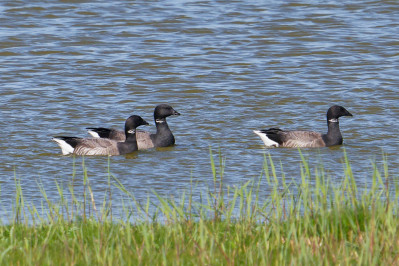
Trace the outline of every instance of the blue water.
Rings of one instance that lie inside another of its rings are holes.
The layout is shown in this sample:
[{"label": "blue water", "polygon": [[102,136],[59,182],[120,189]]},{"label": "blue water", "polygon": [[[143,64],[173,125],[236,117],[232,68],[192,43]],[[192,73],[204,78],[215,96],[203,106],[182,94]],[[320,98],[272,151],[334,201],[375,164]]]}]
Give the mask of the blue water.
[{"label": "blue water", "polygon": [[[355,116],[339,120],[345,145],[340,147],[303,150],[313,167],[322,162],[329,177],[338,183],[344,175],[342,163],[345,148],[359,186],[370,185],[374,160],[381,169],[383,152],[387,155],[391,178],[396,177],[399,163],[397,129],[399,110],[398,81],[399,49],[399,1],[332,1],[321,3],[314,1],[158,1],[49,1],[3,1],[0,5],[0,104],[2,136],[0,142],[0,176],[2,213],[10,213],[15,195],[15,177],[20,180],[26,201],[39,205],[43,198],[37,183],[42,184],[51,200],[57,201],[59,197],[55,182],[63,184],[66,191],[74,175],[75,193],[83,193],[82,158],[62,156],[59,147],[50,139],[55,135],[87,136],[85,128],[91,126],[123,127],[124,119],[135,113],[152,122],[153,108],[160,103],[169,103],[183,115],[167,119],[176,139],[176,146],[167,149],[142,151],[128,156],[84,158],[89,179],[96,196],[101,199],[108,187],[108,161],[112,174],[139,200],[144,200],[154,190],[163,195],[172,195],[189,188],[191,180],[197,184],[196,192],[205,191],[213,182],[209,151],[211,146],[217,155],[219,149],[226,162],[224,181],[226,185],[234,186],[259,177],[263,167],[264,154],[271,154],[277,165],[282,163],[287,180],[299,180],[300,155],[296,149],[266,149],[252,130],[271,127],[326,132],[325,114],[329,106],[339,103]],[[269,188],[263,183],[261,194],[266,196]],[[155,132],[155,126],[143,128]]]}]

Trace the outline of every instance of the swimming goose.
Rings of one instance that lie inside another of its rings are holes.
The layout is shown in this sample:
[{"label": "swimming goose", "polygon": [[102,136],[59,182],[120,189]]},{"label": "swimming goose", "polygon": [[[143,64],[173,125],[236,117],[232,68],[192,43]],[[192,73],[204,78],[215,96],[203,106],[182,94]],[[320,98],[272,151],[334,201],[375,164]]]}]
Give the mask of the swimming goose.
[{"label": "swimming goose", "polygon": [[[169,146],[174,145],[175,139],[166,121],[166,117],[174,115],[181,115],[169,105],[165,104],[161,104],[155,107],[154,114],[154,118],[157,130],[155,134],[152,134],[146,131],[137,131],[137,142],[139,150],[152,148],[155,147],[165,147]],[[123,132],[115,129],[103,128],[87,128],[89,134],[96,138],[105,138],[114,140],[119,141],[125,141],[125,136]]]},{"label": "swimming goose", "polygon": [[260,136],[265,145],[269,147],[290,147],[288,148],[297,147],[326,147],[336,145],[340,145],[344,142],[340,131],[338,118],[342,116],[353,116],[344,107],[336,105],[329,107],[327,114],[327,119],[328,131],[326,134],[310,131],[287,131],[276,128],[272,128],[265,130],[254,130],[254,133]]},{"label": "swimming goose", "polygon": [[136,128],[141,125],[148,125],[148,123],[139,116],[133,115],[126,120],[125,125],[125,132],[126,140],[123,142],[118,142],[114,140],[108,139],[93,139],[73,137],[63,137],[65,136],[54,137],[52,140],[58,143],[62,150],[63,155],[73,154],[80,155],[121,155],[129,153],[138,150],[136,139]]}]

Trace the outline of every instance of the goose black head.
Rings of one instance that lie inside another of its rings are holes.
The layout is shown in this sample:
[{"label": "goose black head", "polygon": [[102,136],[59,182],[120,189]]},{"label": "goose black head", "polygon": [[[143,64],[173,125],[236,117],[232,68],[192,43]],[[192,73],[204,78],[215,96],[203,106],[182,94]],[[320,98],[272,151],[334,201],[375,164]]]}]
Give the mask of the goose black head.
[{"label": "goose black head", "polygon": [[339,117],[344,116],[351,116],[353,115],[349,112],[343,107],[338,105],[334,105],[329,108],[327,112],[327,120],[331,122],[337,122]]},{"label": "goose black head", "polygon": [[142,125],[149,125],[149,123],[139,116],[135,115],[132,115],[126,120],[125,125],[125,131],[127,132],[131,131],[134,132],[134,130],[138,127]]},{"label": "goose black head", "polygon": [[180,113],[179,113],[173,109],[170,105],[165,104],[161,104],[157,106],[156,107],[154,111],[154,119],[163,119],[169,116],[176,115],[180,115]]}]

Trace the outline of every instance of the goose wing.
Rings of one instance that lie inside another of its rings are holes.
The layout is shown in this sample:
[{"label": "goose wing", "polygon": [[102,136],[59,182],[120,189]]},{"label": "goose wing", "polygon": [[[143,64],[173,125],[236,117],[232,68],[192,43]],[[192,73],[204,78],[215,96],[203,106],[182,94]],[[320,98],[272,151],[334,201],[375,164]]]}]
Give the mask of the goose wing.
[{"label": "goose wing", "polygon": [[104,128],[101,127],[97,128],[86,128],[88,129],[88,133],[95,138],[106,138],[121,142],[124,142],[126,138],[125,135],[126,134],[122,131],[111,128]]},{"label": "goose wing", "polygon": [[[124,142],[126,139],[125,133],[122,131],[113,129],[105,128],[86,128],[88,129],[88,133],[94,137],[95,138],[101,138],[114,140],[118,142]],[[141,130],[137,130],[136,132],[136,136],[139,149],[146,149],[154,147],[154,146],[151,139],[151,133],[146,131]]]},{"label": "goose wing", "polygon": [[118,130],[113,130],[115,129],[111,130],[110,134],[108,138],[112,140],[114,140],[120,142],[124,142],[126,140],[126,136],[124,131]]},{"label": "goose wing", "polygon": [[[125,134],[123,131],[117,130],[110,128],[87,128],[90,135],[95,138],[108,139],[113,140],[119,142],[124,142],[126,138]],[[152,148],[154,147],[153,141],[152,141],[150,132],[141,130],[137,130],[136,133],[138,148],[140,150]]]},{"label": "goose wing", "polygon": [[74,154],[79,155],[119,155],[119,151],[117,146],[117,142],[113,140],[100,138],[98,139],[81,139],[81,140],[74,150]]},{"label": "goose wing", "polygon": [[325,144],[320,133],[311,131],[279,131],[278,134],[280,135],[281,143],[282,141],[281,146],[284,147],[293,147],[291,148],[298,147],[323,147],[326,145]]},{"label": "goose wing", "polygon": [[154,147],[154,144],[151,138],[151,133],[147,131],[136,130],[136,136],[138,148],[140,150],[152,148]]}]

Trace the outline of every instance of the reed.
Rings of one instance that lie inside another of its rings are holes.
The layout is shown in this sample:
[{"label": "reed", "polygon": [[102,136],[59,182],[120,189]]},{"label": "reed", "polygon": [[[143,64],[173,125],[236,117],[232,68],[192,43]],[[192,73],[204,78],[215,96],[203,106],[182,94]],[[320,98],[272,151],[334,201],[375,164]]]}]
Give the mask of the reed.
[{"label": "reed", "polygon": [[[398,237],[399,220],[397,215],[399,191],[396,178],[389,174],[387,158],[383,157],[382,170],[376,163],[372,164],[372,181],[370,187],[358,187],[346,155],[343,164],[342,182],[333,185],[321,165],[312,165],[299,150],[302,160],[299,169],[298,182],[287,182],[285,177],[278,168],[270,155],[265,155],[264,168],[259,179],[249,181],[238,186],[224,186],[223,181],[225,161],[221,155],[215,157],[210,150],[213,186],[197,200],[193,197],[194,183],[178,197],[164,197],[154,192],[157,201],[150,200],[138,201],[112,174],[108,166],[108,189],[101,198],[96,198],[91,188],[87,170],[83,162],[83,195],[76,195],[73,184],[78,178],[74,172],[68,189],[57,183],[59,200],[55,202],[49,199],[42,184],[37,184],[43,196],[43,205],[39,207],[26,203],[20,181],[15,177],[16,190],[12,218],[0,227],[0,264],[69,264],[186,265],[231,265],[246,264],[250,265],[293,264],[360,264],[365,265],[399,264]],[[114,186],[124,195],[121,215],[115,215],[112,210],[112,203],[116,196],[112,194]],[[266,183],[271,193],[266,197],[260,197],[260,186]],[[219,158],[219,162],[215,163],[214,157]]]}]

